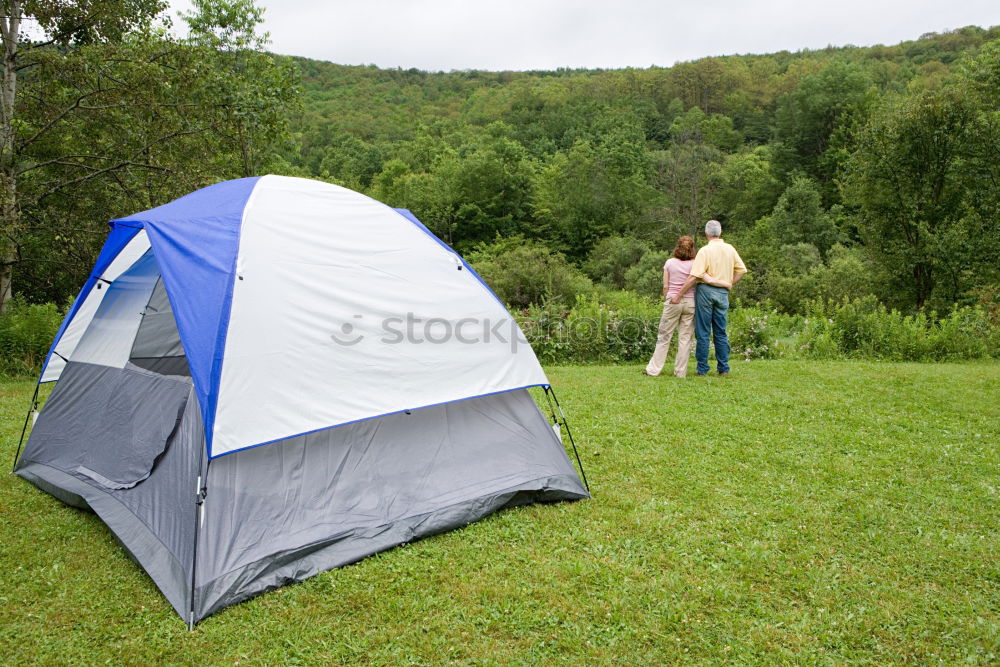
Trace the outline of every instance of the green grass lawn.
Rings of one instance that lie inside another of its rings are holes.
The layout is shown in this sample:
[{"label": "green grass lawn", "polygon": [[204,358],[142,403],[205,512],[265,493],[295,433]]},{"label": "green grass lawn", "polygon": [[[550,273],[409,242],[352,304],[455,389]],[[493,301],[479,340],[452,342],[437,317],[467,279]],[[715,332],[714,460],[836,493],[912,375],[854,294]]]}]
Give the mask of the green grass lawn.
[{"label": "green grass lawn", "polygon": [[[208,618],[192,634],[94,515],[67,507],[13,475],[0,475],[0,656],[4,663],[180,663],[184,664],[313,663],[623,663],[718,662],[869,663],[997,663],[1000,652],[1000,366],[789,362],[738,363],[731,378],[646,378],[637,366],[552,368],[548,371],[570,419],[595,495],[591,501],[514,509],[454,532],[405,546],[257,598]],[[0,383],[0,463],[10,466],[32,382]]]}]

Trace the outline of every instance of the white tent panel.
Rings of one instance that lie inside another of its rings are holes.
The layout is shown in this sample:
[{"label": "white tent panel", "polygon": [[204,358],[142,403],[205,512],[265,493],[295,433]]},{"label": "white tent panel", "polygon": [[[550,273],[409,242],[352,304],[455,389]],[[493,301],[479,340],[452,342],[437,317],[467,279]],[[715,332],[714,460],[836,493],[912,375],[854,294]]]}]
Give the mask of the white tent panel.
[{"label": "white tent panel", "polygon": [[[84,298],[83,302],[64,331],[49,362],[39,382],[50,382],[58,380],[66,364],[65,359],[71,358],[79,342],[89,325],[108,291],[106,284],[99,283],[100,288],[95,287]],[[141,230],[133,237],[112,262],[102,276],[105,280],[112,282],[133,265],[151,247],[145,231]]]},{"label": "white tent panel", "polygon": [[245,211],[213,433],[212,456],[304,433],[389,413],[529,386],[548,383],[542,368],[507,311],[452,252],[395,211],[363,195],[331,184],[269,175],[259,181]]},{"label": "white tent panel", "polygon": [[106,295],[73,353],[70,361],[88,363],[124,369],[129,359],[131,350],[147,304],[160,275],[159,267],[152,252],[148,252],[124,273],[120,275],[106,291]]}]

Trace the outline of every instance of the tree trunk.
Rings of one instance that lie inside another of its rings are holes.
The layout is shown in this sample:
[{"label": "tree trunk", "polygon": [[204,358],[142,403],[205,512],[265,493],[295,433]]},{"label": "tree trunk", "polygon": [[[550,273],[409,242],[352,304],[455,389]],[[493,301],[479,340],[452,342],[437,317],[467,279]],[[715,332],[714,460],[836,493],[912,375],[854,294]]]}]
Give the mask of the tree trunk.
[{"label": "tree trunk", "polygon": [[0,314],[5,310],[12,294],[12,271],[17,258],[13,241],[19,217],[17,203],[14,116],[17,78],[16,65],[22,6],[20,0],[9,0],[3,3],[6,16],[0,18],[0,37],[3,43],[2,60],[2,80],[0,84],[0,222],[2,226],[3,237],[0,241]]}]

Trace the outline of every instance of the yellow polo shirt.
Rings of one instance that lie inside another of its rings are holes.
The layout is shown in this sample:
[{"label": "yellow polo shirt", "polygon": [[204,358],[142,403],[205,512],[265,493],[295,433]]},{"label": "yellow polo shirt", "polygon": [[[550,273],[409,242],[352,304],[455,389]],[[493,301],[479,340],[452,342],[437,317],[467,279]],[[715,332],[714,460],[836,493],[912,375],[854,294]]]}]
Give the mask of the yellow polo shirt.
[{"label": "yellow polo shirt", "polygon": [[706,273],[715,278],[730,281],[734,279],[736,275],[748,272],[746,266],[733,246],[720,239],[713,239],[698,251],[689,275],[701,278]]}]

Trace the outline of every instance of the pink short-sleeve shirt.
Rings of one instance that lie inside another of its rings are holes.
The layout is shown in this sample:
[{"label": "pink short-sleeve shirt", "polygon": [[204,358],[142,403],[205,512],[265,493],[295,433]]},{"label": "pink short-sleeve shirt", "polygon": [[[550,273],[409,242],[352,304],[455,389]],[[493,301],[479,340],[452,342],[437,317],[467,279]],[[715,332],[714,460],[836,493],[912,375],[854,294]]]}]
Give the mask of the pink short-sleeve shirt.
[{"label": "pink short-sleeve shirt", "polygon": [[[689,277],[694,260],[682,260],[672,257],[664,264],[664,270],[667,276],[667,284],[668,288],[667,295],[668,299],[679,293],[684,284]],[[694,290],[692,289],[685,294],[683,299],[693,301],[694,299]]]}]

